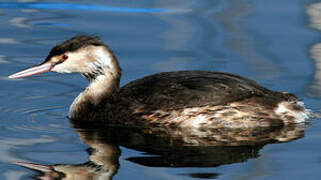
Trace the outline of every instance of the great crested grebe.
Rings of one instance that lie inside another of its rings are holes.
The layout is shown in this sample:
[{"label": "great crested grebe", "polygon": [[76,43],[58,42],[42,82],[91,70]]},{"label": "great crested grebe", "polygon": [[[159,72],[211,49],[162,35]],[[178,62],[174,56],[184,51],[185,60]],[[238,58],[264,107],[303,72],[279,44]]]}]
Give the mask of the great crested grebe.
[{"label": "great crested grebe", "polygon": [[294,95],[289,93],[272,91],[261,86],[254,81],[232,74],[219,72],[201,71],[182,71],[158,73],[131,82],[121,88],[119,86],[121,71],[117,60],[110,49],[99,38],[86,35],[78,35],[53,47],[46,59],[40,64],[13,74],[8,78],[20,78],[50,71],[62,73],[80,73],[90,81],[88,87],[75,99],[70,108],[69,117],[73,120],[96,121],[110,123],[147,126],[156,125],[166,127],[173,127],[220,128],[265,127],[304,122],[309,116],[309,111],[305,109],[302,102]]}]

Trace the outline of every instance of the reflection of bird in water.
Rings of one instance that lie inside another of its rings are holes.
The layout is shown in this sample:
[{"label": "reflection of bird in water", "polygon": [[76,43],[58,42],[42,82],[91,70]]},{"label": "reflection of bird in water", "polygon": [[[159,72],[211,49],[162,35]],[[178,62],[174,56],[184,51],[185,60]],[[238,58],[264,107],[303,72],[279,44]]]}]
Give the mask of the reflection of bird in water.
[{"label": "reflection of bird in water", "polygon": [[119,83],[121,72],[117,59],[105,44],[97,38],[85,35],[79,35],[53,47],[45,61],[40,64],[9,76],[9,78],[19,78],[50,71],[65,73],[78,72],[90,80],[90,84],[74,101],[71,107],[69,115],[71,119],[84,120],[99,120],[111,123],[152,126],[157,125],[169,127],[194,127],[198,128],[217,127],[226,127],[230,128],[280,126],[279,125],[302,122],[308,117],[308,112],[294,94],[273,91],[266,89],[253,81],[236,75],[226,73],[202,71],[183,71],[159,73],[136,80],[119,89]]},{"label": "reflection of bird in water", "polygon": [[57,180],[61,179],[68,180],[97,180],[102,179],[107,180],[111,180],[118,170],[119,166],[118,159],[120,154],[120,150],[118,146],[111,145],[107,144],[96,144],[100,147],[96,149],[90,149],[90,161],[82,164],[73,165],[73,164],[44,165],[22,162],[14,162],[14,164],[34,170],[41,174],[35,176],[35,179],[52,180]]},{"label": "reflection of bird in water", "polygon": [[[74,121],[73,125],[81,140],[90,146],[89,151],[89,159],[86,163],[75,164],[39,165],[21,162],[15,164],[41,172],[36,178],[41,179],[72,179],[111,179],[118,171],[119,166],[120,146],[140,151],[145,153],[129,157],[125,160],[148,167],[214,167],[227,164],[242,162],[246,161],[251,158],[255,158],[259,156],[259,150],[266,144],[271,143],[288,142],[299,138],[304,135],[304,125],[300,124],[275,128],[264,128],[251,131],[239,129],[235,131],[219,129],[213,134],[227,137],[224,141],[215,140],[211,137],[193,135],[182,129],[174,128],[170,134],[167,127],[162,130],[160,127],[141,129],[143,128],[116,126],[105,126],[97,125],[96,127],[89,123],[82,123]],[[182,174],[193,176],[205,176],[210,174],[195,173],[190,175],[188,172]],[[235,140],[237,133],[239,137],[238,141]],[[121,166],[119,171],[126,171]],[[198,141],[198,144],[193,144],[192,141]]]}]

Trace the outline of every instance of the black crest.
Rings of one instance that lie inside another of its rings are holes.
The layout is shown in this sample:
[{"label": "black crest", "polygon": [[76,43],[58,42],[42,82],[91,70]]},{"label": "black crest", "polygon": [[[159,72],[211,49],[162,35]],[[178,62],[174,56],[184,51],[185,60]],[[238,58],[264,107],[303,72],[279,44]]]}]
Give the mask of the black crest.
[{"label": "black crest", "polygon": [[70,39],[63,42],[53,47],[46,59],[46,61],[50,59],[52,57],[57,55],[61,55],[66,52],[73,52],[78,50],[78,49],[92,45],[97,46],[106,46],[97,36],[83,35],[76,35]]}]

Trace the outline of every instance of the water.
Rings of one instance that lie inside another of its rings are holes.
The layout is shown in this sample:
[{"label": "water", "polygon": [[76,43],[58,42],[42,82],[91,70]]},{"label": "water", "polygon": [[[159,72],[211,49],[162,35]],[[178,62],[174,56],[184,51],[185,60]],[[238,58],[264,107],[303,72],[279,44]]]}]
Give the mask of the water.
[{"label": "water", "polygon": [[[117,128],[101,131],[93,131],[81,128],[74,128],[66,117],[69,106],[77,94],[86,86],[87,82],[78,75],[64,75],[49,73],[21,80],[7,80],[7,75],[42,61],[53,45],[79,33],[86,33],[98,35],[112,48],[119,60],[123,70],[122,85],[140,77],[161,71],[194,69],[232,72],[251,78],[271,89],[293,92],[304,101],[307,107],[318,112],[321,106],[320,54],[321,6],[317,1],[285,0],[281,1],[183,0],[174,1],[162,0],[126,1],[50,1],[16,1],[0,2],[0,61],[1,65],[0,112],[0,179],[26,179],[53,174],[57,177],[61,175],[50,172],[44,174],[10,163],[14,162],[25,162],[46,165],[53,165],[57,169],[71,169],[84,177],[85,170],[80,168],[92,168],[97,172],[91,162],[101,162],[108,171],[100,171],[95,175],[113,176],[118,179],[188,179],[320,179],[320,167],[321,137],[319,131],[321,125],[318,119],[311,120],[309,127],[303,132],[302,128],[287,130],[290,142],[273,144],[268,140],[252,147],[243,146],[222,148],[197,146],[184,148],[178,144],[167,146],[172,141],[161,136],[142,137],[138,131],[128,135]],[[131,139],[122,139],[126,134]],[[47,166],[41,166],[45,171]],[[273,130],[274,133],[282,130]]]}]

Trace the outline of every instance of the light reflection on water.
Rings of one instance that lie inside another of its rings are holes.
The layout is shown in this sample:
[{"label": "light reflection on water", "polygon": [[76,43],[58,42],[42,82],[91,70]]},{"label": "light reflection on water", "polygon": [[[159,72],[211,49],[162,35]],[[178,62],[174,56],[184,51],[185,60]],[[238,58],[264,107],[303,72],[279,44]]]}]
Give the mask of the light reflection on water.
[{"label": "light reflection on water", "polygon": [[[191,151],[180,151],[180,146],[162,147],[166,149],[174,148],[169,152],[162,150],[160,155],[154,148],[147,151],[146,147],[152,148],[159,147],[154,145],[143,146],[139,149],[131,143],[145,142],[143,136],[134,136],[132,141],[111,142],[103,131],[93,132],[79,128],[74,129],[66,117],[69,106],[75,97],[88,82],[77,75],[59,75],[52,73],[18,81],[9,81],[6,76],[18,70],[37,63],[45,58],[50,48],[56,43],[66,39],[77,33],[99,34],[104,42],[109,44],[120,61],[123,71],[122,84],[151,73],[162,71],[189,69],[212,70],[232,72],[257,80],[269,88],[293,92],[305,102],[307,106],[314,110],[319,110],[321,105],[318,98],[320,93],[318,59],[319,55],[318,46],[319,32],[311,29],[319,29],[319,5],[313,1],[302,2],[298,0],[272,1],[229,1],[195,0],[162,1],[158,0],[133,2],[105,1],[92,2],[84,0],[76,3],[72,1],[58,2],[0,2],[0,61],[1,65],[0,112],[1,121],[0,126],[0,179],[26,178],[35,172],[7,163],[14,161],[36,163],[44,165],[56,165],[62,169],[88,166],[86,162],[97,161],[109,162],[109,166],[116,174],[114,179],[130,179],[134,177],[141,179],[193,179],[197,178],[222,179],[287,179],[290,171],[292,179],[318,179],[319,169],[320,136],[318,132],[321,125],[317,120],[311,122],[311,127],[307,129],[303,138],[303,129],[296,131],[285,131],[284,137],[294,135],[301,139],[288,143],[265,145],[271,141],[252,147],[243,147],[222,149],[213,147],[185,148]],[[102,149],[104,153],[99,157],[99,151],[87,153],[87,148]],[[117,129],[109,129],[109,133],[117,136]],[[204,152],[203,157],[198,154],[193,152]],[[183,163],[195,163],[187,165]]]},{"label": "light reflection on water", "polygon": [[91,11],[105,11],[116,12],[137,13],[168,13],[172,11],[168,9],[144,8],[138,8],[122,7],[102,6],[86,4],[66,3],[60,3],[30,2],[24,2],[26,3],[20,2],[4,2],[0,3],[0,8],[11,9],[35,9],[56,10],[70,10]]}]

